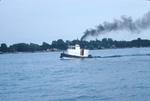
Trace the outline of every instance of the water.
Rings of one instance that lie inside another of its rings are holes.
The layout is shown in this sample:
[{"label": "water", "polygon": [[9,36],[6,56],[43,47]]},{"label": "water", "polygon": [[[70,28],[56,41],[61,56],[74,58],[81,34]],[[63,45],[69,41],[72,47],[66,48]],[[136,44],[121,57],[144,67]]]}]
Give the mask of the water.
[{"label": "water", "polygon": [[101,56],[105,57],[106,56],[120,55],[123,57],[98,58],[86,59],[82,59],[60,60],[59,57],[60,52],[40,53],[30,53],[8,54],[4,54],[0,55],[0,101],[150,101],[150,55],[137,56],[132,54],[150,54],[150,48],[132,48],[130,49],[115,49],[101,50],[91,51],[91,54],[95,56]]}]

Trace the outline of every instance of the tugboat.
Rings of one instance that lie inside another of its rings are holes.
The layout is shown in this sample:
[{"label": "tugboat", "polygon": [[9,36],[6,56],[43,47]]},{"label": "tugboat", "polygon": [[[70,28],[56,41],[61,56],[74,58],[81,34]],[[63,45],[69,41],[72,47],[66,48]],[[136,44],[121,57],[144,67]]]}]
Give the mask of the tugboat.
[{"label": "tugboat", "polygon": [[87,49],[82,49],[81,50],[80,45],[76,44],[75,46],[69,46],[69,47],[66,52],[61,53],[60,58],[64,59],[67,58],[89,58],[93,57],[89,54],[89,50]]}]

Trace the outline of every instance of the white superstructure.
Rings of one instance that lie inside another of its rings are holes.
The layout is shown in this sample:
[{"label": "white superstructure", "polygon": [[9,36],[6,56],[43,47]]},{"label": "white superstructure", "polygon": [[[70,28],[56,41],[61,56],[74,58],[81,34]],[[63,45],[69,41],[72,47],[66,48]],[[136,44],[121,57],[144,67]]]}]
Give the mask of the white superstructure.
[{"label": "white superstructure", "polygon": [[70,46],[67,50],[67,54],[70,55],[81,57],[88,57],[89,55],[89,50],[85,49],[81,49],[79,45],[77,44],[74,46]]}]

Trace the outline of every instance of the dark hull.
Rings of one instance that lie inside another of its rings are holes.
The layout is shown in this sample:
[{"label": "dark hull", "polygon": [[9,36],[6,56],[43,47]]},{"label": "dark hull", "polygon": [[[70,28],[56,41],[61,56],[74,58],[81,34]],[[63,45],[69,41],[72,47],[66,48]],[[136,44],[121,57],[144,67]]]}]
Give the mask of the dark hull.
[{"label": "dark hull", "polygon": [[63,57],[72,58],[92,58],[92,56],[90,55],[86,57],[79,56],[71,55],[63,53],[61,53],[60,58],[65,58]]}]

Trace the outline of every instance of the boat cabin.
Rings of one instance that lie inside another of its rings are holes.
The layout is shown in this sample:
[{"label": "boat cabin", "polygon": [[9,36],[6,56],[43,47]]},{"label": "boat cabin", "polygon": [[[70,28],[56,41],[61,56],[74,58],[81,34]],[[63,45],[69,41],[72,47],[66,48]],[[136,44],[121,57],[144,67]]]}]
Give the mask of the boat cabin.
[{"label": "boat cabin", "polygon": [[77,44],[74,46],[69,46],[69,48],[67,50],[67,54],[70,55],[82,57],[88,57],[89,55],[89,50],[85,49],[81,49],[79,45]]}]

